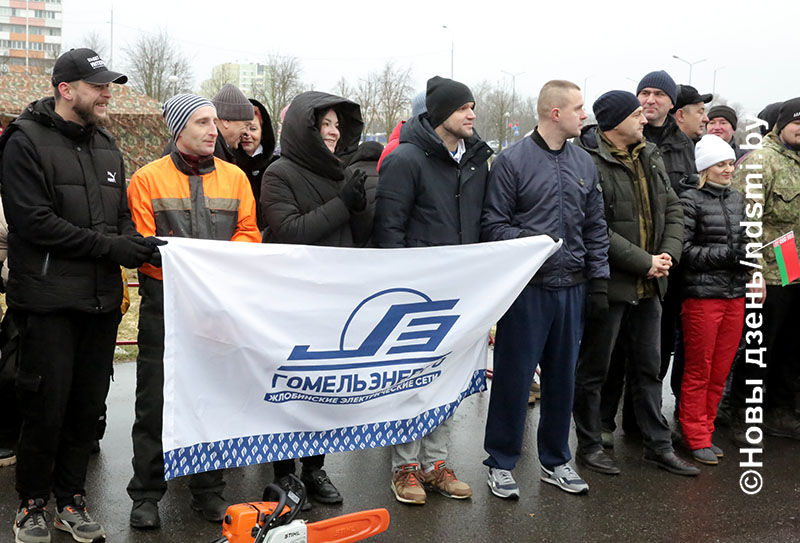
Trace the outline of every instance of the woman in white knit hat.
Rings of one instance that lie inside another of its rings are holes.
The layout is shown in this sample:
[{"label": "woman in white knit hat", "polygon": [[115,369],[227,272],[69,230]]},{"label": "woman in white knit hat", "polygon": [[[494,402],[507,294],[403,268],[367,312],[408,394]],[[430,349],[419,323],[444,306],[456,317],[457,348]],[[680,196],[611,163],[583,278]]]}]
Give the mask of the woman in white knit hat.
[{"label": "woman in white knit hat", "polygon": [[744,317],[747,270],[740,262],[745,258],[745,235],[740,223],[744,218],[744,199],[741,193],[731,187],[735,157],[734,150],[718,136],[706,135],[696,144],[695,159],[700,178],[699,187],[683,193],[685,231],[683,255],[681,261],[684,274],[682,316],[685,347],[685,366],[681,387],[679,416],[685,441],[695,459],[705,464],[716,465],[724,452],[712,442],[717,407],[741,337]]}]

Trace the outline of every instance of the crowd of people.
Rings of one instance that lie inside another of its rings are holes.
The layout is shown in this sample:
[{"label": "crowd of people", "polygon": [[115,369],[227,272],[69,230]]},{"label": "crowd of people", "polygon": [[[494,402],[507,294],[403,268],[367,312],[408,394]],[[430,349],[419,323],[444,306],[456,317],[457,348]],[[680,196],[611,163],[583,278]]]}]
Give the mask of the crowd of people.
[{"label": "crowd of people", "polygon": [[[624,469],[613,457],[615,422],[621,400],[623,431],[642,435],[643,460],[676,475],[695,476],[701,469],[674,452],[680,446],[698,464],[716,465],[725,454],[713,441],[716,425],[729,424],[738,443],[752,443],[749,383],[765,382],[763,432],[800,440],[800,367],[788,316],[800,306],[800,286],[782,286],[774,257],[748,242],[744,221],[759,220],[764,245],[797,226],[800,212],[800,97],[771,105],[762,112],[763,148],[749,154],[732,139],[739,120],[732,107],[705,107],[714,98],[657,70],[643,76],[635,93],[610,89],[591,105],[597,123],[588,125],[580,87],[566,80],[548,81],[538,94],[538,127],[496,156],[472,126],[481,109],[468,85],[436,75],[413,101],[411,118],[398,124],[388,145],[360,141],[363,127],[359,104],[324,92],[303,92],[280,113],[281,131],[277,138],[266,107],[227,84],[211,99],[180,93],[163,104],[164,118],[171,137],[162,157],[134,172],[127,184],[121,153],[104,127],[113,84],[126,84],[127,76],[110,70],[94,51],[74,48],[57,59],[52,77],[54,96],[32,102],[0,137],[2,207],[7,218],[8,268],[3,358],[14,356],[17,424],[11,448],[0,450],[0,466],[15,463],[20,504],[12,526],[17,543],[49,543],[47,503],[55,497],[54,527],[85,543],[105,539],[105,529],[87,510],[85,482],[89,456],[105,406],[123,297],[121,268],[139,268],[140,305],[132,475],[127,491],[132,501],[130,526],[152,530],[161,526],[158,504],[165,492],[162,440],[164,307],[159,248],[168,237],[345,247],[427,247],[467,244],[545,235],[562,242],[497,324],[492,383],[484,441],[488,487],[498,498],[519,498],[520,489],[512,473],[522,453],[530,389],[538,366],[541,371],[540,417],[536,441],[542,480],[572,494],[585,494],[590,488],[575,467],[568,442],[573,419],[578,443],[574,461],[593,472],[616,476]],[[392,445],[391,489],[400,503],[423,505],[430,490],[455,499],[469,499],[473,489],[456,476],[447,454],[452,417],[419,440]],[[344,499],[325,471],[325,455],[274,462],[274,482],[288,489],[297,469],[312,501],[337,504]],[[208,521],[221,522],[227,508],[222,470],[191,476],[192,506]],[[751,337],[742,335],[747,305],[763,308],[763,356],[756,365],[744,354]],[[670,368],[680,432],[672,431],[662,411],[662,383]],[[757,195],[749,177],[759,173]]]}]

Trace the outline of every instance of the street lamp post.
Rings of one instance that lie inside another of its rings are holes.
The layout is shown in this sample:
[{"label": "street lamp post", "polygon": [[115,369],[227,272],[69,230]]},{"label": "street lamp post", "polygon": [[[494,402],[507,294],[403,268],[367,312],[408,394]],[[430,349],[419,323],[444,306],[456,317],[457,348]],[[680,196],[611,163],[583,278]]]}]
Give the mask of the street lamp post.
[{"label": "street lamp post", "polygon": [[451,67],[450,78],[453,79],[454,77],[454,36],[451,29],[446,25],[442,25],[442,28],[447,30],[450,32],[451,40]]},{"label": "street lamp post", "polygon": [[691,84],[692,78],[692,71],[693,65],[698,64],[707,60],[708,59],[702,59],[697,61],[691,62],[680,57],[676,55],[673,55],[673,59],[674,58],[683,62],[689,65],[689,84]]},{"label": "street lamp post", "polygon": [[718,67],[714,69],[713,75],[712,94],[712,95],[716,95],[715,91],[716,81],[716,77],[717,71],[719,71],[725,68],[725,66],[721,66],[723,67]]},{"label": "street lamp post", "polygon": [[169,75],[168,81],[170,85],[172,88],[172,94],[173,96],[177,94],[178,90],[178,83],[180,82],[180,78],[176,75],[174,74],[170,76]]},{"label": "street lamp post", "polygon": [[508,72],[504,70],[499,70],[503,73],[511,77],[512,79],[512,96],[511,113],[516,115],[515,100],[515,84],[516,76],[522,75],[526,72],[512,73]]}]

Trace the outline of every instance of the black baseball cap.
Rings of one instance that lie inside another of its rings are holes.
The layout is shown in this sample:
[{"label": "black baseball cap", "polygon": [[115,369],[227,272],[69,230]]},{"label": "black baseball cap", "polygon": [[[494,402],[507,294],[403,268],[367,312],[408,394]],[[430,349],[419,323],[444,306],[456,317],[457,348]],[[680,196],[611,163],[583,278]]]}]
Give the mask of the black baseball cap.
[{"label": "black baseball cap", "polygon": [[87,48],[70,49],[58,58],[53,69],[52,82],[54,87],[63,82],[71,82],[80,80],[95,84],[103,84],[112,83],[125,84],[128,80],[127,76],[107,69],[105,62],[95,51]]},{"label": "black baseball cap", "polygon": [[679,109],[687,105],[699,103],[709,103],[713,98],[713,94],[700,94],[694,86],[680,84],[682,85],[678,85],[678,94],[676,103],[672,110],[672,114]]}]

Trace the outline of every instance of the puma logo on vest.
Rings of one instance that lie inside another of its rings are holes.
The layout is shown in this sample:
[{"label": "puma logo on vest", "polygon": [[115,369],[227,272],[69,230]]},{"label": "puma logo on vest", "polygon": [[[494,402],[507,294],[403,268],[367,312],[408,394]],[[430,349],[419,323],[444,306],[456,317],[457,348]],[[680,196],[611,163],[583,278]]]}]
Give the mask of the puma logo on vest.
[{"label": "puma logo on vest", "polygon": [[107,181],[111,183],[116,183],[116,172],[107,171],[107,176],[108,174]]}]

